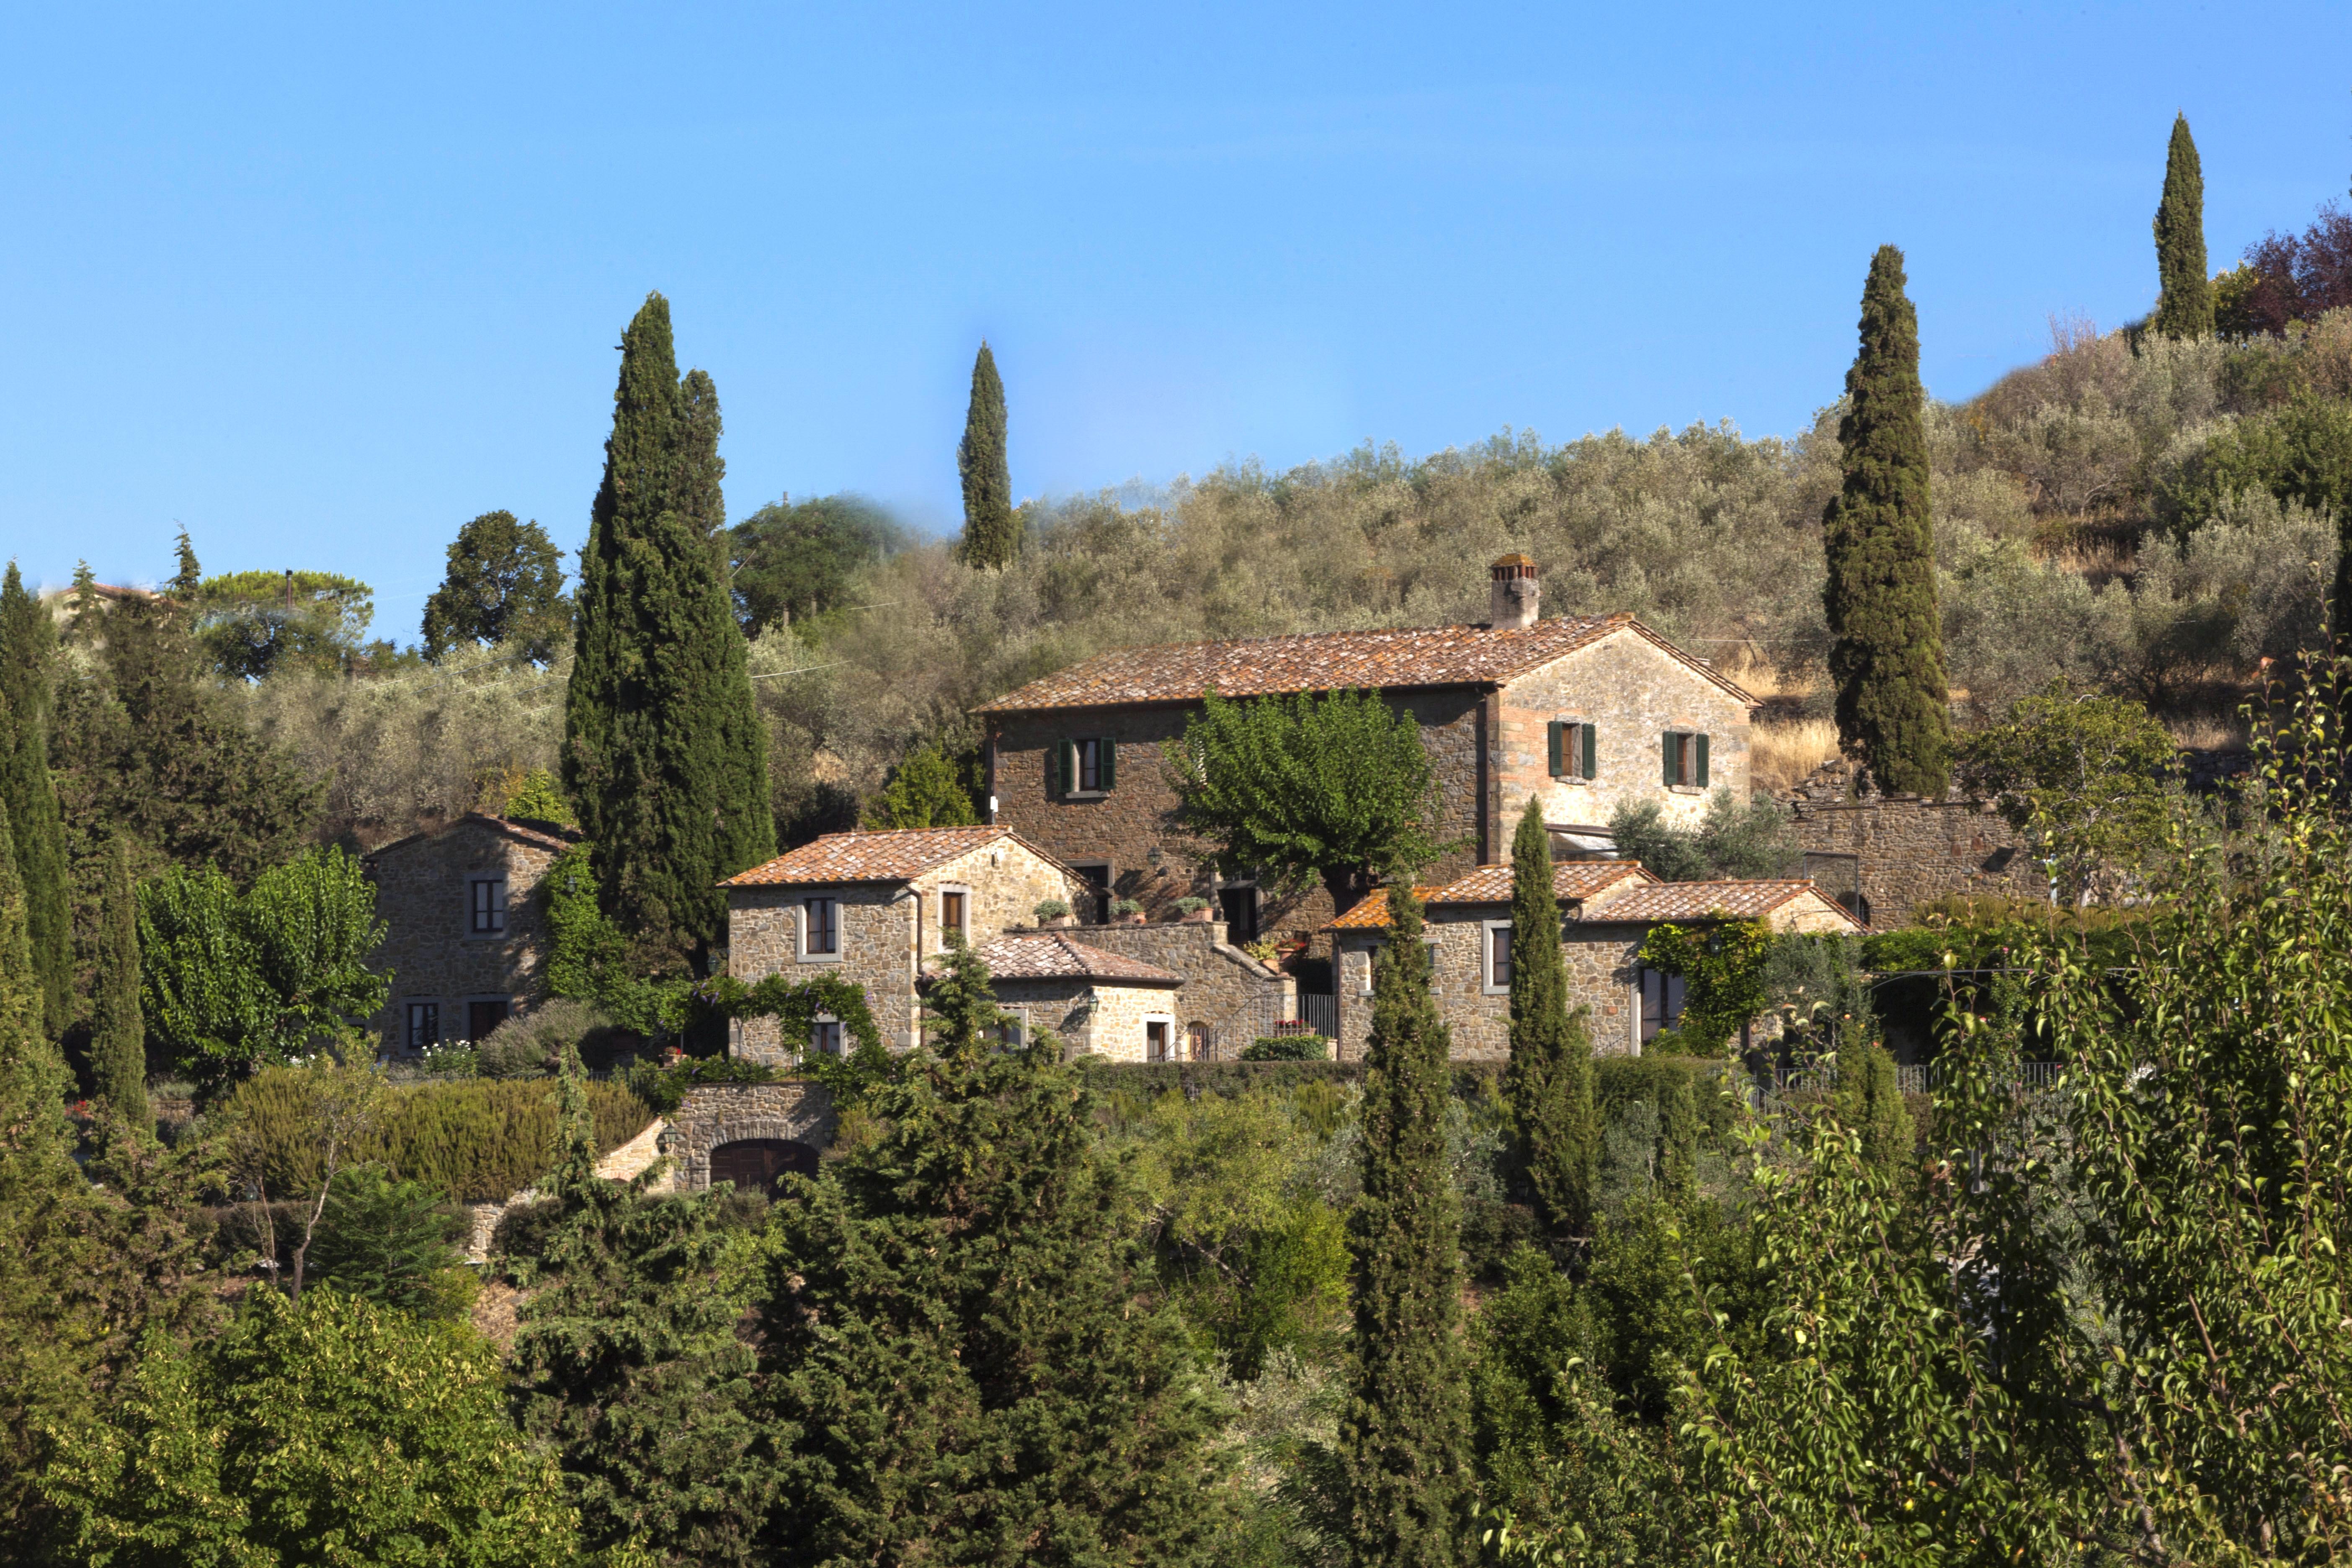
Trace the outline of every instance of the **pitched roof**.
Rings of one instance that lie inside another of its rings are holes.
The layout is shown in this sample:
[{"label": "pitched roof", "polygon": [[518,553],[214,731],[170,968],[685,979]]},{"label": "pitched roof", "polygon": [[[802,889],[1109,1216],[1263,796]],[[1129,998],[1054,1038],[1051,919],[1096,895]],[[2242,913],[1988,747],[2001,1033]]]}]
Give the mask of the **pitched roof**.
[{"label": "pitched roof", "polygon": [[1606,616],[1552,617],[1522,628],[1460,625],[1331,633],[1127,648],[1107,652],[1026,685],[972,710],[980,714],[1196,700],[1211,688],[1228,697],[1358,689],[1403,689],[1504,683],[1621,630],[1637,634],[1751,707],[1757,700],[1735,684],[1622,612]]},{"label": "pitched roof", "polygon": [[1809,879],[1758,879],[1680,882],[1664,882],[1635,889],[1611,899],[1585,914],[1588,921],[1644,922],[1705,920],[1720,911],[1738,919],[1753,919],[1767,915],[1809,894],[1850,921],[1852,917]]},{"label": "pitched roof", "polygon": [[443,837],[455,829],[468,825],[485,826],[514,839],[561,853],[577,840],[579,835],[549,830],[482,812],[470,812],[437,828],[422,830],[385,843],[362,858],[370,863],[389,853],[416,844]]},{"label": "pitched roof", "polygon": [[1181,984],[1183,977],[1149,963],[1087,946],[1056,931],[1003,936],[978,946],[974,953],[989,969],[992,978],[1003,980],[1068,978],[1084,978],[1150,984]]},{"label": "pitched roof", "polygon": [[[1557,863],[1554,868],[1555,898],[1579,903],[1622,883],[1652,884],[1658,879],[1637,861],[1575,861]],[[1445,885],[1414,889],[1423,904],[1507,904],[1512,897],[1513,868],[1507,864],[1483,865]],[[1389,922],[1385,891],[1368,896],[1326,929],[1383,929]]]},{"label": "pitched roof", "polygon": [[1062,862],[1007,827],[979,826],[844,832],[824,836],[810,843],[719,882],[722,887],[905,881],[980,847],[1002,840],[1013,840],[1059,868]]}]

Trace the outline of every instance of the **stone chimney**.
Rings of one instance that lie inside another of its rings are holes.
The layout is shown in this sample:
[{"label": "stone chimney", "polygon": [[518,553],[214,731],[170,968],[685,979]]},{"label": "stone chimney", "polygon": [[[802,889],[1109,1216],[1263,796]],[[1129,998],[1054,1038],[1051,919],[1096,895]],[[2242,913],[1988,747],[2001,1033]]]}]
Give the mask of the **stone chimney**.
[{"label": "stone chimney", "polygon": [[1491,567],[1489,626],[1497,629],[1517,629],[1533,626],[1538,618],[1539,591],[1537,565],[1527,554],[1513,552],[1495,561]]}]

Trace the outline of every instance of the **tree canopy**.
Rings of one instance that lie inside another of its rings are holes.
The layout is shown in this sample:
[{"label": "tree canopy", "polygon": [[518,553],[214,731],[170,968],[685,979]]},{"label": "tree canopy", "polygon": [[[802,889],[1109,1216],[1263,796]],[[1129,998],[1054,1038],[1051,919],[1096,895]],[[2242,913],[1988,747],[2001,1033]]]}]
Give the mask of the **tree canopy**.
[{"label": "tree canopy", "polygon": [[1960,776],[1969,791],[1993,801],[2004,818],[2025,837],[2050,870],[2053,898],[2080,907],[2100,894],[2121,891],[2133,868],[2142,860],[2168,813],[2168,794],[2182,775],[2179,743],[2138,702],[2071,692],[2056,687],[2016,703],[2004,721],[1964,738]]},{"label": "tree canopy", "polygon": [[426,658],[437,662],[461,642],[496,647],[514,642],[530,661],[543,666],[571,641],[571,602],[562,591],[562,554],[537,521],[519,522],[510,511],[496,510],[481,514],[462,526],[447,551],[445,580],[425,603],[422,630]]},{"label": "tree canopy", "polygon": [[863,497],[845,493],[793,502],[785,497],[761,508],[729,531],[728,542],[733,567],[732,587],[738,616],[746,637],[755,637],[768,626],[805,622],[850,605],[853,584],[860,570],[905,548],[905,534],[887,512]]}]

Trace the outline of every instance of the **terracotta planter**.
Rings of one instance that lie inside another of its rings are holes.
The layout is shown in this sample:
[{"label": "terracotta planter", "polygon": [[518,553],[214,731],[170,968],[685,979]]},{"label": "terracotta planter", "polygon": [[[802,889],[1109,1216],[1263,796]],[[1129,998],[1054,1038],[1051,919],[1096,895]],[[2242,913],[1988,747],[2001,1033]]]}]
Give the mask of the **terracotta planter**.
[{"label": "terracotta planter", "polygon": [[1180,912],[1180,921],[1186,923],[1209,923],[1213,919],[1213,911],[1207,908],[1198,910]]},{"label": "terracotta planter", "polygon": [[1141,910],[1132,913],[1115,917],[1114,923],[1139,925],[1146,923],[1147,917]]},{"label": "terracotta planter", "polygon": [[1070,927],[1075,923],[1073,916],[1065,915],[1045,919],[1039,922],[1041,929],[1055,929]]}]

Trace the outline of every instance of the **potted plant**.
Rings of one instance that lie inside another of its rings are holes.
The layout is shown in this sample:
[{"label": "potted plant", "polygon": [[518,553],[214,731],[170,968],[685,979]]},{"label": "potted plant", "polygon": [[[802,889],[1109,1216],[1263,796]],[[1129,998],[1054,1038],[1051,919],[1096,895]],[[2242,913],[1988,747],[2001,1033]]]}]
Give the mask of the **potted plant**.
[{"label": "potted plant", "polygon": [[1049,928],[1066,927],[1072,923],[1070,907],[1066,901],[1059,899],[1048,899],[1034,905],[1034,913],[1040,926]]},{"label": "potted plant", "polygon": [[1129,899],[1121,899],[1114,901],[1111,907],[1113,922],[1139,924],[1144,923],[1144,913],[1142,905],[1139,901]]},{"label": "potted plant", "polygon": [[1186,922],[1205,923],[1211,920],[1211,905],[1209,900],[1194,896],[1188,896],[1177,900],[1177,907],[1180,912],[1180,919]]}]

